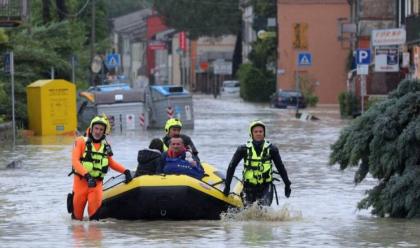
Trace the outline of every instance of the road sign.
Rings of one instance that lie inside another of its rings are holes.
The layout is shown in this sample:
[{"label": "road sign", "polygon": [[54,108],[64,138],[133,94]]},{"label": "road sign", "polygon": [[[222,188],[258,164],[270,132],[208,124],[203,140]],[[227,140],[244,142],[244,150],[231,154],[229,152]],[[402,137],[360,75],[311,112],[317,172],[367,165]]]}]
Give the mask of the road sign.
[{"label": "road sign", "polygon": [[91,64],[91,68],[92,72],[97,73],[99,73],[102,68],[102,61],[103,63],[101,56],[97,55],[95,55]]},{"label": "road sign", "polygon": [[10,73],[10,53],[6,53],[4,56],[4,72],[6,73]]},{"label": "road sign", "polygon": [[357,65],[357,75],[368,75],[368,71],[369,65],[361,64],[362,65]]},{"label": "road sign", "polygon": [[311,53],[307,52],[302,52],[298,53],[298,66],[308,66],[312,65],[312,57]]},{"label": "road sign", "polygon": [[106,59],[106,65],[108,69],[112,69],[120,66],[121,64],[120,55],[117,53],[110,53],[112,54],[107,54]]},{"label": "road sign", "polygon": [[222,60],[218,61],[217,60],[213,62],[213,64],[214,74],[221,75],[230,75],[232,72],[232,62],[228,61],[226,61]]},{"label": "road sign", "polygon": [[356,64],[359,65],[369,65],[371,61],[371,53],[370,49],[357,49],[356,54]]}]

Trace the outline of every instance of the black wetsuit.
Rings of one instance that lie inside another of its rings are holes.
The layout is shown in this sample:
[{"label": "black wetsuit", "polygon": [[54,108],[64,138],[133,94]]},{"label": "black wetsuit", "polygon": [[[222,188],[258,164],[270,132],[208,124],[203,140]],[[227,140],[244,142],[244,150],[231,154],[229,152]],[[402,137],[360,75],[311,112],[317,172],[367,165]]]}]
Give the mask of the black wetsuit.
[{"label": "black wetsuit", "polygon": [[[246,204],[250,204],[258,200],[260,201],[262,205],[271,205],[273,197],[273,192],[272,183],[265,183],[257,185],[252,184],[245,182],[244,187],[245,198]],[[237,149],[235,153],[232,158],[227,171],[226,180],[226,187],[230,188],[230,184],[232,180],[235,170],[240,161],[246,157],[248,148],[244,145],[240,145]],[[270,148],[270,152],[269,156],[277,169],[283,181],[286,186],[290,186],[291,183],[277,147],[271,144]],[[264,142],[257,142],[253,141],[253,145],[258,156],[261,154]]]}]

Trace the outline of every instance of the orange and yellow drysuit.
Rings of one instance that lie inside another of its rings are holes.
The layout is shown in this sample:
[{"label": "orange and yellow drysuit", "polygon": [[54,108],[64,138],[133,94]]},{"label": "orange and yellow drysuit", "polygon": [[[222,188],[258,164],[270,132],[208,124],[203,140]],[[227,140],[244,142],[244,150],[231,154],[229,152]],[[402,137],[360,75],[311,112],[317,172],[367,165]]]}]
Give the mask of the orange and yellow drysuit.
[{"label": "orange and yellow drysuit", "polygon": [[[100,207],[102,200],[103,178],[108,170],[108,166],[122,174],[126,170],[124,166],[115,161],[112,157],[112,152],[108,154],[109,145],[105,139],[102,139],[99,143],[94,143],[90,138],[84,137],[78,137],[76,140],[72,153],[72,163],[74,171],[73,192],[73,218],[79,220],[83,220],[83,213],[87,202],[88,204],[88,212],[90,219],[95,219],[94,215]],[[88,172],[92,177],[96,179],[96,186],[89,188],[87,181],[84,177]],[[90,159],[86,159],[86,157],[90,157]]]}]

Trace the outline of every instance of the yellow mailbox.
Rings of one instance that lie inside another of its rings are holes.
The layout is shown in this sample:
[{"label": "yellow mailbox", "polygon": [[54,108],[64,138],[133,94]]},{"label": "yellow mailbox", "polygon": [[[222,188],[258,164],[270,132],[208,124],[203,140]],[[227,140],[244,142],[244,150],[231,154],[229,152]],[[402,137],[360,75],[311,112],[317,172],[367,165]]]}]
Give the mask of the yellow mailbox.
[{"label": "yellow mailbox", "polygon": [[34,131],[35,135],[46,135],[71,134],[75,132],[77,128],[76,97],[76,86],[68,81],[59,79],[54,80],[39,80],[27,86],[27,104],[29,128]]}]

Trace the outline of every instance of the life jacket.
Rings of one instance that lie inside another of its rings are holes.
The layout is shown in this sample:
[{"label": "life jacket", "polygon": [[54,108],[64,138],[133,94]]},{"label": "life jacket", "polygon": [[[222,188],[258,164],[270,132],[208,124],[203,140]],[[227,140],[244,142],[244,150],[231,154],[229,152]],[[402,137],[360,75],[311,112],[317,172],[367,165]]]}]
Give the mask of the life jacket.
[{"label": "life jacket", "polygon": [[163,146],[163,152],[166,152],[168,149],[168,147],[163,140],[162,138]]},{"label": "life jacket", "polygon": [[85,144],[85,150],[80,160],[84,167],[93,178],[99,179],[103,179],[108,171],[109,167],[109,163],[108,156],[112,156],[112,151],[110,146],[106,140],[104,139],[101,140],[101,144],[98,150],[96,150],[92,143],[91,139],[87,137],[83,137]]},{"label": "life jacket", "polygon": [[172,158],[164,154],[164,160],[165,166],[164,164],[163,172],[166,174],[182,174],[190,176],[195,178],[200,179],[204,177],[204,171],[201,166],[197,163],[196,167],[192,165],[187,161],[185,159],[185,154],[182,156],[176,158]]},{"label": "life jacket", "polygon": [[263,147],[261,152],[259,156],[257,154],[251,140],[246,143],[247,153],[244,159],[244,163],[243,178],[244,182],[254,185],[259,185],[264,183],[268,183],[273,181],[272,174],[272,164],[271,160],[270,151],[271,143],[268,141],[264,141]]}]

